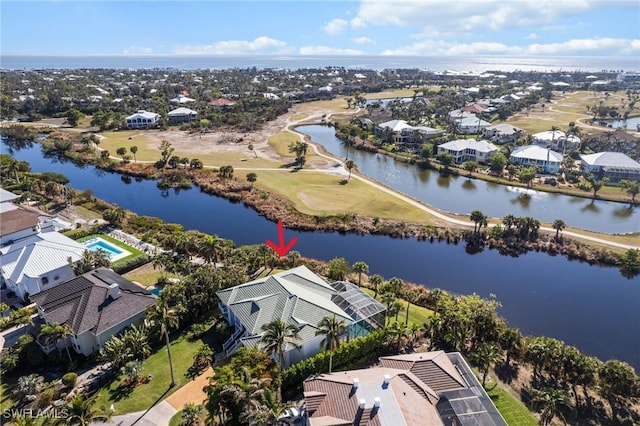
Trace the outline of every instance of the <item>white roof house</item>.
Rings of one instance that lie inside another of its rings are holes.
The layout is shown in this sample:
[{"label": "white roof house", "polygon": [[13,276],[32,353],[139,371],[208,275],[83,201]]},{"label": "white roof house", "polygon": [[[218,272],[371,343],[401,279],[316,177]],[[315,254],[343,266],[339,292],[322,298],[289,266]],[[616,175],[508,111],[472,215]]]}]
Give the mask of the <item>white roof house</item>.
[{"label": "white roof house", "polygon": [[24,299],[26,293],[33,295],[43,290],[54,286],[71,278],[75,275],[69,264],[69,258],[74,262],[79,260],[86,248],[81,244],[57,232],[41,232],[5,245],[0,250],[0,270],[8,288],[16,293],[20,298]]},{"label": "white roof house", "polygon": [[194,99],[186,96],[180,95],[179,95],[174,98],[170,99],[170,101],[168,102],[179,104],[194,102],[197,101]]},{"label": "white roof house", "polygon": [[501,123],[485,127],[482,131],[483,137],[491,140],[492,142],[502,144],[502,143],[515,142],[518,137],[527,133],[522,129],[512,125],[505,123]]},{"label": "white roof house", "polygon": [[486,140],[459,139],[453,141],[447,142],[438,146],[438,154],[443,153],[449,153],[455,157],[456,163],[471,160],[485,163],[492,154],[498,151],[498,147]]},{"label": "white roof house", "polygon": [[125,118],[128,127],[132,128],[136,128],[147,127],[157,124],[160,118],[160,115],[156,113],[143,110],[140,110],[135,113]]},{"label": "white roof house", "polygon": [[456,121],[456,125],[460,134],[471,134],[482,133],[483,129],[492,125],[488,122],[479,118],[474,115],[470,117],[468,116]]},{"label": "white roof house", "polygon": [[341,282],[330,284],[304,266],[301,266],[217,292],[220,299],[220,308],[230,325],[235,326],[235,331],[231,337],[222,347],[229,357],[241,346],[259,346],[262,333],[262,326],[278,319],[297,328],[300,339],[297,343],[302,346],[300,350],[289,347],[285,356],[285,365],[289,365],[316,354],[321,350],[322,336],[316,336],[318,325],[324,317],[330,316],[343,321],[349,328],[349,335],[353,337],[365,334],[372,329],[383,325],[385,308],[379,303],[351,283]]},{"label": "white roof house", "polygon": [[563,159],[563,155],[548,148],[544,148],[538,145],[529,145],[516,148],[510,156],[510,162],[517,164],[528,166],[535,166],[537,169],[546,173],[554,173],[558,172]]},{"label": "white roof house", "polygon": [[532,135],[532,141],[536,144],[546,146],[555,150],[561,150],[570,149],[580,145],[581,139],[574,135],[566,135],[565,132],[558,130],[553,130],[551,131],[546,131],[537,133]]},{"label": "white roof house", "polygon": [[185,122],[189,122],[197,119],[197,112],[188,108],[183,107],[179,107],[167,113],[168,116],[169,124],[176,124]]},{"label": "white roof house", "polygon": [[420,142],[424,139],[428,139],[440,136],[446,133],[442,130],[424,126],[411,126],[404,120],[390,120],[376,125],[374,129],[374,134],[379,137],[383,137],[386,132],[391,132],[393,137],[394,143],[403,144]]},{"label": "white roof house", "polygon": [[614,181],[626,179],[640,180],[640,163],[634,160],[623,153],[617,152],[602,152],[598,153],[580,156],[583,168],[587,172],[606,177]]}]

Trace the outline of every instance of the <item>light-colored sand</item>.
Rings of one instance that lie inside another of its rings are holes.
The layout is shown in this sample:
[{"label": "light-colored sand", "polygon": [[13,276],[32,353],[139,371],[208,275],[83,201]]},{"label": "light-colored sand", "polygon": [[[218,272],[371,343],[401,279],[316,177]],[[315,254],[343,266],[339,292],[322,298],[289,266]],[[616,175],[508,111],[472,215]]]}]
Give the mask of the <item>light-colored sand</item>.
[{"label": "light-colored sand", "polygon": [[167,398],[166,401],[177,410],[180,411],[188,403],[202,404],[206,400],[207,396],[203,389],[207,385],[209,384],[209,378],[213,376],[214,374],[213,368],[210,367],[192,381],[186,384],[181,388]]}]

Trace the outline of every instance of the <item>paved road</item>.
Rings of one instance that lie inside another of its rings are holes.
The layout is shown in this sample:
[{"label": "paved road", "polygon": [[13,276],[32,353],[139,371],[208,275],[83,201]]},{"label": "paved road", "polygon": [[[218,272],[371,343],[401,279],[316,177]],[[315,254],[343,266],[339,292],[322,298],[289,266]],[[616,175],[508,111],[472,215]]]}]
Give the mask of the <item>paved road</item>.
[{"label": "paved road", "polygon": [[106,424],[114,424],[120,426],[168,426],[171,418],[177,411],[166,401],[162,401],[148,410],[147,411],[132,413],[124,415],[114,416],[110,423],[94,422],[89,425],[93,426],[103,426]]}]

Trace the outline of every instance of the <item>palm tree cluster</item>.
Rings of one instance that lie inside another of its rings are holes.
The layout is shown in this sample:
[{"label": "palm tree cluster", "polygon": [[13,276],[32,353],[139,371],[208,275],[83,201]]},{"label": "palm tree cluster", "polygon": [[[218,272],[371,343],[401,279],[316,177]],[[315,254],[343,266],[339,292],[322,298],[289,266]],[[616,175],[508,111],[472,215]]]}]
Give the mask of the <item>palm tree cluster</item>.
[{"label": "palm tree cluster", "polygon": [[502,223],[504,227],[503,232],[503,237],[517,237],[523,239],[533,239],[537,238],[540,225],[540,221],[532,217],[517,217],[513,215],[508,215],[503,218]]},{"label": "palm tree cluster", "polygon": [[295,162],[298,167],[304,167],[306,160],[306,155],[308,148],[308,143],[300,141],[295,141],[290,144],[288,148],[290,152],[295,154],[296,158]]}]

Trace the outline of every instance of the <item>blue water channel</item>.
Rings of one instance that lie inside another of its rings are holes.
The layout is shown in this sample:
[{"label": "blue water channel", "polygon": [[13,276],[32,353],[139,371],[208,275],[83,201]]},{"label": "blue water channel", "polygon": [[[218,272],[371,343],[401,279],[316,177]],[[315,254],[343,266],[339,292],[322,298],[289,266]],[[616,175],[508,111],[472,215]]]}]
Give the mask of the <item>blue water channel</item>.
[{"label": "blue water channel", "polygon": [[[466,254],[463,244],[429,243],[411,239],[319,232],[300,232],[286,229],[286,239],[297,236],[298,242],[295,247],[303,256],[326,260],[342,256],[351,263],[363,261],[370,265],[370,273],[379,273],[387,279],[396,276],[408,281],[461,294],[477,293],[484,297],[494,294],[503,305],[500,312],[512,326],[518,327],[526,334],[551,336],[576,346],[584,352],[604,359],[617,358],[629,362],[640,371],[640,317],[637,312],[640,299],[640,279],[627,280],[614,268],[603,268],[535,252],[515,258],[503,256],[489,249],[474,255]],[[29,162],[34,172],[54,171],[69,176],[71,186],[79,190],[91,189],[95,196],[139,214],[159,217],[165,221],[182,224],[186,229],[195,229],[233,240],[238,245],[263,243],[267,239],[277,239],[277,226],[243,205],[202,193],[197,189],[161,192],[156,186],[156,182],[148,180],[126,180],[119,175],[105,172],[90,166],[81,167],[52,158],[43,158],[39,145],[35,144],[30,148],[10,152],[15,158]],[[2,144],[2,153],[9,153],[7,147]]]},{"label": "blue water channel", "polygon": [[467,214],[474,210],[479,210],[492,217],[501,218],[509,214],[517,216],[530,216],[546,222],[562,219],[568,226],[607,233],[624,233],[640,231],[640,214],[637,208],[631,208],[628,203],[618,203],[530,190],[523,188],[502,185],[475,179],[471,180],[464,176],[453,176],[443,177],[437,172],[422,169],[418,166],[405,163],[383,154],[356,150],[346,146],[336,137],[333,127],[318,125],[298,126],[297,131],[309,136],[313,141],[325,147],[327,151],[344,159],[347,157],[355,162],[359,171],[391,187],[442,210],[455,213]]}]

